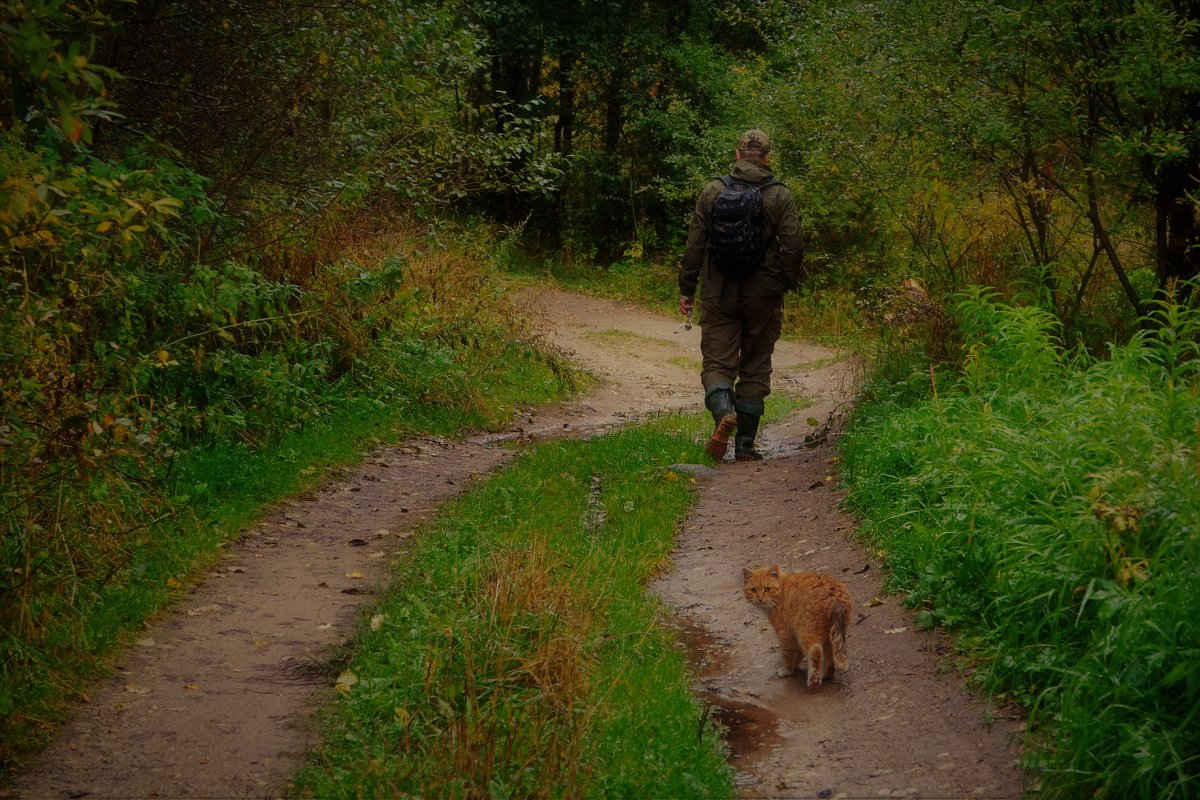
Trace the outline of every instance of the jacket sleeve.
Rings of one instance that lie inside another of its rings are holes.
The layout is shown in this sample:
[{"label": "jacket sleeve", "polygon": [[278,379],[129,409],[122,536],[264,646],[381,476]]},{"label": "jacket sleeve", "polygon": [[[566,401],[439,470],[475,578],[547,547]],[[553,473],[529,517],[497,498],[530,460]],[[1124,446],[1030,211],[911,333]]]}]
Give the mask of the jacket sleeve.
[{"label": "jacket sleeve", "polygon": [[786,290],[796,290],[803,275],[804,238],[802,234],[795,202],[791,192],[786,189],[778,193],[778,225],[777,229],[778,257],[778,267],[784,278]]},{"label": "jacket sleeve", "polygon": [[708,231],[711,215],[711,204],[707,197],[707,187],[698,196],[692,215],[687,241],[679,269],[678,284],[681,295],[690,297],[695,295],[703,266],[706,259],[708,244]]}]

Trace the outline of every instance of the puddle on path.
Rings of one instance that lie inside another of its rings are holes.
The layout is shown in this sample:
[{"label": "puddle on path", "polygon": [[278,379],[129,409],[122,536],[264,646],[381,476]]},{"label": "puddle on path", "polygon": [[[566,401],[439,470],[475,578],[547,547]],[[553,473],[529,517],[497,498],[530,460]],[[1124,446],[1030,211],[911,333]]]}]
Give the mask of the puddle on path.
[{"label": "puddle on path", "polygon": [[764,705],[737,697],[737,690],[715,684],[710,677],[723,671],[728,660],[728,644],[686,616],[676,614],[669,622],[677,631],[690,663],[701,682],[693,689],[706,706],[706,714],[716,721],[724,731],[725,751],[730,764],[736,771],[734,781],[742,797],[758,797],[753,788],[764,780],[755,770],[755,764],[770,750],[780,745],[785,740],[778,730],[778,716]]}]

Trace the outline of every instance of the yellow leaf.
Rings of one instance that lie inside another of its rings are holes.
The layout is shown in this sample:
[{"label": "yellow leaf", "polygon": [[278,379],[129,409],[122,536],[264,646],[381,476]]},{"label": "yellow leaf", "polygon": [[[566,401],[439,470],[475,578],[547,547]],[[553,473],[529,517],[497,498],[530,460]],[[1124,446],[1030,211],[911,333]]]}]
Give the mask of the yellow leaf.
[{"label": "yellow leaf", "polygon": [[78,55],[74,58],[73,65],[75,69],[82,69],[87,65],[88,61],[85,55]]},{"label": "yellow leaf", "polygon": [[322,50],[318,55],[318,59],[319,63],[323,66],[328,65],[330,59],[326,51]]},{"label": "yellow leaf", "polygon": [[189,683],[184,685],[185,690],[194,691],[198,690],[199,688],[198,684],[193,683]]},{"label": "yellow leaf", "polygon": [[97,227],[97,233],[104,233],[111,229],[112,225],[112,220],[103,220]]},{"label": "yellow leaf", "polygon": [[335,690],[343,694],[348,694],[353,686],[359,681],[357,677],[351,670],[346,670],[341,673],[338,678],[335,685]]},{"label": "yellow leaf", "polygon": [[354,579],[361,579],[365,577],[361,571],[353,570],[345,573],[346,577]]}]

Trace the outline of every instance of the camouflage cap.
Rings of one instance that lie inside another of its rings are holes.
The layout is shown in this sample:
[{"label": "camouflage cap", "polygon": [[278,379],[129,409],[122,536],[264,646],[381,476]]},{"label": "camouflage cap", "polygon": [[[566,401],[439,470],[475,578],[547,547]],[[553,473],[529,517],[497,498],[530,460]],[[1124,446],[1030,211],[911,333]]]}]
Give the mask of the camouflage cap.
[{"label": "camouflage cap", "polygon": [[770,150],[770,141],[768,136],[764,131],[757,129],[751,129],[742,134],[739,141],[738,149],[742,151],[758,151],[765,156]]}]

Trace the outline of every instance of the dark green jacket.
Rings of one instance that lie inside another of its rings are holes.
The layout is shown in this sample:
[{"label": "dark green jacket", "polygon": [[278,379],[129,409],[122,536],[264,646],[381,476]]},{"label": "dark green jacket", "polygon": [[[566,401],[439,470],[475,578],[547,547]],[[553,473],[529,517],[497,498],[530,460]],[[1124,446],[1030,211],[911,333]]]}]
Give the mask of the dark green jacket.
[{"label": "dark green jacket", "polygon": [[[683,259],[680,266],[678,283],[681,295],[694,297],[699,283],[702,298],[725,296],[766,296],[781,295],[797,286],[800,280],[803,252],[803,242],[793,196],[785,186],[777,185],[763,189],[763,204],[765,219],[766,254],[763,265],[740,285],[733,284],[725,291],[723,275],[709,264],[708,241],[713,204],[724,184],[717,178],[704,186],[696,202]],[[774,178],[771,169],[745,160],[735,162],[730,173],[736,180],[758,184]]]}]

